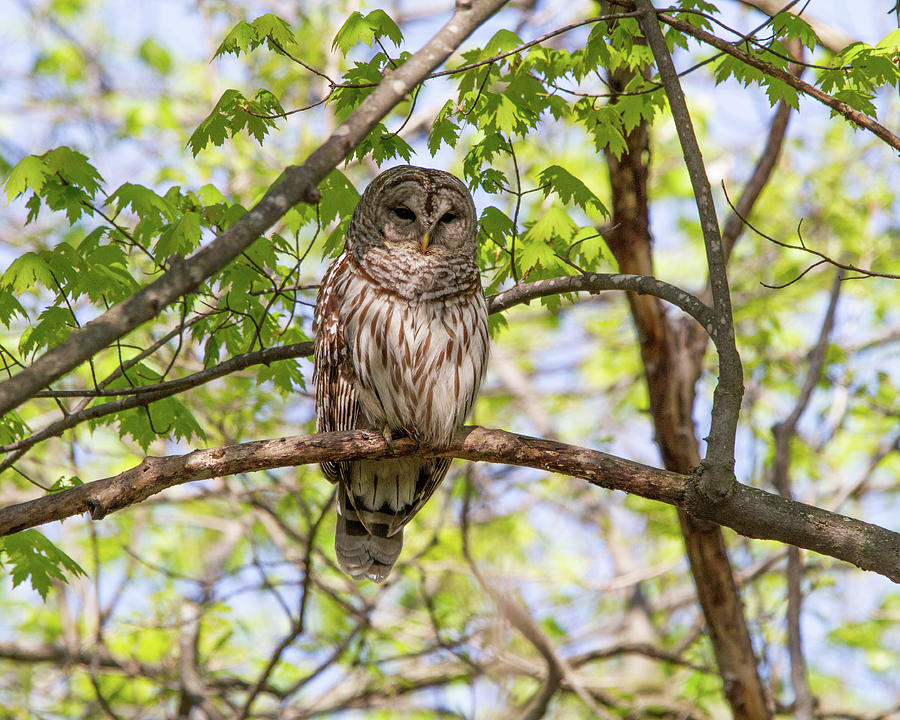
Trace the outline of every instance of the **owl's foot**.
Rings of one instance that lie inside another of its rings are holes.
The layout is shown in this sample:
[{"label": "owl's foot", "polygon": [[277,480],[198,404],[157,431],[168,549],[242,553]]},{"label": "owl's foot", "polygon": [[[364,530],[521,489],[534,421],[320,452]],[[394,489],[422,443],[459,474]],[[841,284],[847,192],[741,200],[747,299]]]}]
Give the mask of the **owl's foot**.
[{"label": "owl's foot", "polygon": [[[401,439],[404,436],[411,438],[415,443],[415,451],[419,451],[421,447],[421,440],[418,432],[401,429],[396,431]],[[388,447],[392,454],[396,454],[393,443],[393,430],[387,425],[385,425],[382,430],[383,437]]]},{"label": "owl's foot", "polygon": [[396,454],[394,448],[392,440],[392,430],[386,423],[382,430],[382,434],[385,441],[391,454]]}]

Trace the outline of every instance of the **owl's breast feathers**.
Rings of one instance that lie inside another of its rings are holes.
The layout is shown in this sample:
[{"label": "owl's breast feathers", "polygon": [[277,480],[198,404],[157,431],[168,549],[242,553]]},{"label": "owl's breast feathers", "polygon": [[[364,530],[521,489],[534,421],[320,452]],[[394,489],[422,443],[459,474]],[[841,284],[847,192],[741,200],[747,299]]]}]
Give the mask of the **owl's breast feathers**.
[{"label": "owl's breast feathers", "polygon": [[[315,343],[317,430],[322,431],[357,429],[402,430],[427,445],[443,446],[473,408],[486,366],[488,351],[487,309],[477,272],[445,268],[449,275],[418,297],[410,291],[416,286],[400,273],[392,282],[368,273],[346,253],[330,266],[319,292],[314,321]],[[333,482],[340,482],[335,547],[340,565],[354,577],[367,577],[379,583],[386,578],[402,547],[402,528],[433,493],[449,469],[450,458],[425,459],[412,457],[322,464],[324,474]]]},{"label": "owl's breast feathers", "polygon": [[324,361],[341,378],[354,381],[355,390],[369,428],[403,430],[428,444],[444,444],[472,409],[485,370],[488,350],[487,310],[480,283],[452,294],[446,292],[442,298],[419,300],[398,295],[392,288],[372,278],[346,254],[333,264],[323,284],[317,308],[316,362]]}]

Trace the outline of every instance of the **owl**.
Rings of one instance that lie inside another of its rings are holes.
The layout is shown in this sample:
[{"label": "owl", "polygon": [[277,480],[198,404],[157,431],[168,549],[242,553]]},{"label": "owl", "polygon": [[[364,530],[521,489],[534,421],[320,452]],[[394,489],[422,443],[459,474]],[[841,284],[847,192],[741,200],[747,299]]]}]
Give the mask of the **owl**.
[{"label": "owl", "polygon": [[[488,314],[476,259],[476,215],[473,200],[464,183],[448,172],[403,165],[381,173],[366,188],[349,223],[344,251],[328,268],[318,293],[314,317],[317,431],[369,429],[385,434],[400,431],[429,447],[445,445],[473,408],[486,367],[488,352]],[[434,492],[448,471],[450,458],[424,459],[411,457],[322,463],[324,475],[338,485],[335,548],[340,565],[351,577],[383,583],[401,552],[403,528]]]}]

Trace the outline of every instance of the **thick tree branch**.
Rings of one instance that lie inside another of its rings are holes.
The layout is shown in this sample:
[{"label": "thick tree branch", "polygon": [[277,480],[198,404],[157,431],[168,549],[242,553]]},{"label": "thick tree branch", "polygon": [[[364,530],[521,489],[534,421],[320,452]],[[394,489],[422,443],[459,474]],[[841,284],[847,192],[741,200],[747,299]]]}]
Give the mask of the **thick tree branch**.
[{"label": "thick tree branch", "polygon": [[316,186],[361,142],[371,129],[397,105],[427,75],[446,60],[472,32],[503,5],[506,0],[469,0],[458,2],[456,11],[445,26],[401,67],[388,73],[375,89],[335,132],[299,166],[288,167],[279,181],[234,225],[188,259],[176,263],[156,281],[70,334],[67,339],[42,356],[30,366],[0,384],[0,416],[14,408],[109,344],[154,317],[164,308],[222,269],[298,202],[317,202],[319,195]]},{"label": "thick tree branch", "polygon": [[367,431],[338,432],[288,437],[195,451],[186,455],[146,458],[141,464],[118,475],[0,509],[0,536],[89,511],[94,519],[136,503],[167,488],[184,483],[232,474],[335,460],[374,459],[390,456],[431,455],[530,467],[580,478],[600,487],[628,492],[684,509],[697,517],[726,526],[747,537],[780,541],[834,557],[900,582],[900,535],[890,530],[738,483],[725,501],[711,502],[691,476],[661,470],[593,450],[502,431],[470,426],[459,430],[446,450],[419,450],[409,437],[392,440],[393,454],[380,432]]},{"label": "thick tree branch", "polygon": [[637,7],[642,10],[641,27],[652,50],[669,103],[693,188],[705,244],[713,306],[716,322],[715,331],[712,335],[718,351],[719,376],[714,396],[706,458],[702,462],[701,487],[713,499],[725,497],[734,481],[734,447],[743,389],[743,375],[740,357],[736,348],[730,294],[726,271],[726,262],[711,190],[680,82],[650,0],[637,0]]}]

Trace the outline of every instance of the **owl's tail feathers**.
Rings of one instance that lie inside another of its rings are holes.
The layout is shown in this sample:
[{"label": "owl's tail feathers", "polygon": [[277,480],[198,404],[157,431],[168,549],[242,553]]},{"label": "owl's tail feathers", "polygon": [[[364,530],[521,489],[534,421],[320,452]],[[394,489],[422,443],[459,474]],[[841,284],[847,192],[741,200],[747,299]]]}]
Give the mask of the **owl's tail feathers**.
[{"label": "owl's tail feathers", "polygon": [[403,539],[402,528],[393,535],[387,536],[388,527],[384,525],[373,525],[374,533],[370,533],[360,520],[349,502],[340,502],[346,499],[341,496],[338,506],[338,517],[335,536],[335,547],[337,558],[342,569],[356,580],[366,578],[377,583],[385,582],[402,549]]}]

